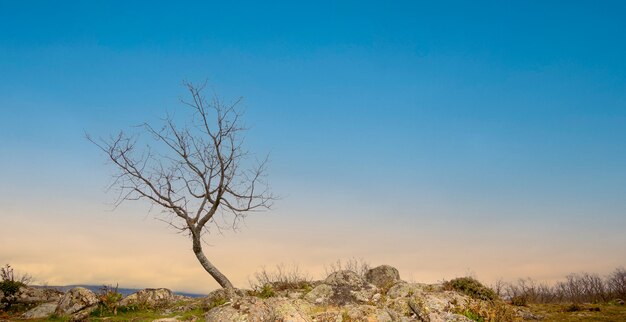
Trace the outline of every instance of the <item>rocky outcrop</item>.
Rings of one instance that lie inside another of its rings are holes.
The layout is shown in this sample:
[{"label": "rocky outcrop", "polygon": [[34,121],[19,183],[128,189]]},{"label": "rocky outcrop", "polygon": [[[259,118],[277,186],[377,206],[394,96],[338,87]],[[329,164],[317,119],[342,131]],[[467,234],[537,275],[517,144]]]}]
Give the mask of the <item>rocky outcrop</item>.
[{"label": "rocky outcrop", "polygon": [[306,322],[313,321],[308,313],[311,311],[311,305],[304,301],[298,299],[294,300],[285,298],[271,298],[265,300],[253,297],[246,297],[235,300],[232,304],[226,304],[215,308],[209,311],[206,316],[206,321],[277,321]]},{"label": "rocky outcrop", "polygon": [[387,265],[383,265],[370,269],[366,272],[365,277],[366,281],[380,288],[384,288],[388,289],[396,283],[400,281],[399,273],[397,269],[391,266]]},{"label": "rocky outcrop", "polygon": [[[469,317],[479,317],[486,320],[513,321],[537,317],[521,308],[514,310],[498,300],[485,300],[470,294],[465,294],[439,284],[408,283],[399,279],[399,272],[391,266],[384,265],[368,270],[364,276],[348,270],[334,272],[322,281],[293,284],[287,287],[268,284],[261,290],[228,290],[220,289],[212,292],[204,298],[191,298],[175,295],[168,289],[146,289],[132,294],[119,301],[119,306],[125,306],[129,309],[148,309],[161,315],[154,317],[156,322],[171,322],[190,319],[195,320],[203,318],[207,321],[274,321],[315,322],[362,321],[441,322],[446,321],[469,322]],[[56,302],[52,301],[37,306],[22,315],[24,319],[40,319],[48,317],[53,313],[71,321],[86,320],[100,303],[95,293],[80,287],[69,291]],[[34,301],[54,298],[58,293],[43,292],[24,289],[20,293],[25,301]],[[203,317],[200,312],[207,312]]]},{"label": "rocky outcrop", "polygon": [[82,320],[89,316],[89,314],[95,310],[99,301],[95,293],[83,287],[76,287],[65,293],[58,303],[58,307],[56,308],[55,313],[60,316],[68,316],[72,320]]},{"label": "rocky outcrop", "polygon": [[60,300],[64,293],[54,289],[36,287],[24,286],[19,289],[15,296],[15,303],[31,304],[38,303],[55,302]]},{"label": "rocky outcrop", "polygon": [[331,273],[322,283],[318,285],[303,298],[313,304],[324,305],[330,304],[337,305],[343,305],[351,303],[365,303],[370,302],[372,298],[379,290],[373,285],[368,283],[360,276],[354,272],[346,270]]},{"label": "rocky outcrop", "polygon": [[58,302],[52,302],[50,303],[44,303],[37,306],[29,310],[22,315],[22,318],[27,319],[41,319],[46,318],[52,315],[56,310],[58,306]]},{"label": "rocky outcrop", "polygon": [[[315,287],[310,291],[302,289],[279,293],[267,299],[255,297],[253,292],[231,300],[213,301],[220,304],[210,309],[206,316],[206,321],[334,321],[400,321],[404,322],[415,321],[443,322],[448,321],[467,322],[472,321],[464,315],[473,310],[479,310],[480,314],[503,321],[512,321],[516,318],[502,318],[496,315],[496,311],[500,309],[493,306],[493,302],[474,299],[458,292],[445,290],[441,285],[431,285],[415,283],[407,283],[400,280],[398,270],[389,266],[380,266],[367,272],[365,279],[352,271],[339,271],[328,276],[325,280],[314,283]],[[291,294],[304,294],[300,299]],[[215,293],[214,299],[220,293]]]},{"label": "rocky outcrop", "polygon": [[145,289],[129,295],[121,300],[119,304],[121,306],[126,306],[135,305],[143,307],[147,307],[152,308],[169,304],[183,297],[173,294],[171,290],[164,288],[159,288],[157,289]]}]

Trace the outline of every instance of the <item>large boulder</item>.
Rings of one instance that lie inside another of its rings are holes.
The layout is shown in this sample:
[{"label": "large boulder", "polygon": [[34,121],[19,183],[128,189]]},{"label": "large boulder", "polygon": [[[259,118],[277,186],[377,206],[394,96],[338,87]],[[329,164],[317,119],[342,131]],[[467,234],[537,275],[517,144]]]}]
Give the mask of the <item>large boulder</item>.
[{"label": "large boulder", "polygon": [[162,288],[156,289],[144,289],[129,295],[121,300],[119,304],[121,306],[126,306],[135,305],[144,307],[148,307],[153,308],[171,303],[183,297],[173,294],[170,289]]},{"label": "large boulder", "polygon": [[415,295],[420,295],[425,292],[429,290],[435,290],[434,286],[418,283],[413,283],[399,282],[394,285],[388,289],[386,294],[388,298],[394,299],[396,298],[407,297]]},{"label": "large boulder", "polygon": [[87,317],[90,313],[96,309],[99,302],[97,295],[93,292],[83,287],[76,287],[65,293],[58,303],[58,307],[56,308],[55,313],[60,316],[69,316],[71,320],[81,320]]},{"label": "large boulder", "polygon": [[217,306],[209,311],[206,316],[206,321],[270,321],[272,316],[268,306],[267,306],[263,300],[253,297],[247,297],[241,298]]},{"label": "large boulder", "polygon": [[275,321],[304,322],[312,321],[307,313],[311,311],[311,306],[306,302],[298,299],[294,300],[281,299],[271,298],[266,302],[273,317]]},{"label": "large boulder", "polygon": [[345,307],[341,314],[342,321],[346,316],[346,320],[353,321],[368,321],[387,322],[391,322],[395,319],[384,309],[375,306],[369,305],[350,305]]},{"label": "large boulder", "polygon": [[55,289],[36,287],[25,286],[20,288],[16,295],[15,301],[18,303],[31,304],[36,303],[40,303],[55,302],[60,300],[64,293]]},{"label": "large boulder", "polygon": [[353,288],[359,288],[365,286],[366,282],[363,278],[356,273],[352,271],[348,270],[341,270],[343,271],[338,271],[331,274],[325,279],[324,284],[335,286],[347,286]]},{"label": "large boulder", "polygon": [[37,306],[29,310],[22,315],[22,318],[27,319],[40,319],[47,318],[53,314],[56,310],[58,306],[58,302],[52,302],[50,303],[44,303]]},{"label": "large boulder", "polygon": [[378,290],[374,285],[368,283],[360,276],[354,272],[347,270],[331,273],[322,283],[315,287],[312,291],[305,295],[304,299],[313,304],[320,305],[328,304],[339,305],[344,305],[348,303],[369,303]]},{"label": "large boulder", "polygon": [[[218,307],[211,310],[207,313],[205,317],[207,322],[220,321],[247,322],[251,319],[248,319],[248,315],[236,309],[231,306],[221,306],[223,307]],[[264,320],[259,319],[260,322]]]},{"label": "large boulder", "polygon": [[331,297],[332,297],[334,293],[333,286],[326,284],[320,284],[304,296],[304,299],[310,302],[310,303],[320,305],[327,304],[331,301]]},{"label": "large boulder", "polygon": [[397,269],[391,266],[387,265],[382,265],[377,267],[370,269],[366,272],[365,277],[366,281],[380,288],[388,289],[396,283],[400,281],[399,273]]},{"label": "large boulder", "polygon": [[275,298],[263,299],[252,297],[245,297],[234,300],[230,303],[211,309],[206,316],[206,322],[221,321],[274,321],[307,322],[311,321],[308,313],[311,309],[307,303],[301,300],[292,300],[284,298]]}]

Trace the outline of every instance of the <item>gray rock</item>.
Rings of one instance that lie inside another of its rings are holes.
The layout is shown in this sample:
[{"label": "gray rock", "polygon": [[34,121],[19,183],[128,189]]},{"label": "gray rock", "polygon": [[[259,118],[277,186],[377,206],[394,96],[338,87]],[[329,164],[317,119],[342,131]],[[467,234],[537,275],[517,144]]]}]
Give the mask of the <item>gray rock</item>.
[{"label": "gray rock", "polygon": [[129,295],[121,300],[119,304],[120,306],[124,306],[135,305],[149,307],[153,308],[162,305],[171,303],[179,299],[181,297],[172,293],[171,290],[164,288],[159,288],[157,289],[145,289]]},{"label": "gray rock", "polygon": [[397,298],[406,297],[423,293],[427,287],[427,284],[411,283],[407,283],[404,282],[400,283],[396,283],[395,285],[388,289],[387,294],[388,297],[393,299]]},{"label": "gray rock", "polygon": [[95,293],[85,288],[81,287],[77,287],[68,291],[60,300],[56,309],[56,313],[60,315],[71,315],[80,311],[85,310],[91,307],[95,307],[99,301]]},{"label": "gray rock", "polygon": [[311,303],[319,305],[324,304],[329,304],[330,300],[334,293],[332,286],[326,284],[322,284],[315,287],[315,288],[305,295],[304,299]]},{"label": "gray rock", "polygon": [[243,313],[236,309],[231,306],[223,306],[212,309],[206,315],[205,321],[210,322],[222,321],[245,322],[249,321],[247,314]]},{"label": "gray rock", "polygon": [[306,302],[298,299],[292,300],[285,298],[275,298],[261,299],[253,297],[246,297],[235,300],[230,304],[217,307],[209,311],[206,316],[206,321],[279,321],[302,322],[308,322],[312,321],[308,314],[311,312],[311,306]]},{"label": "gray rock", "polygon": [[58,306],[58,302],[53,302],[49,303],[45,303],[41,304],[36,307],[29,310],[22,315],[22,318],[29,319],[39,319],[46,318],[52,315],[56,310]]},{"label": "gray rock", "polygon": [[341,270],[343,271],[338,271],[331,274],[325,279],[324,283],[333,286],[347,286],[353,288],[358,288],[362,287],[366,285],[366,281],[360,276],[356,273],[352,271],[346,270]]},{"label": "gray rock", "polygon": [[268,306],[271,313],[271,317],[276,321],[303,322],[308,322],[312,321],[306,312],[310,311],[310,306],[306,302],[299,300],[274,299],[270,299],[266,302]]},{"label": "gray rock", "polygon": [[374,294],[378,293],[378,289],[373,285],[368,283],[355,272],[345,270],[333,273],[327,277],[323,283],[317,286],[310,292],[304,296],[305,300],[313,304],[320,305],[330,304],[339,305],[343,305],[351,303],[366,303],[370,302]]},{"label": "gray rock", "polygon": [[387,265],[383,265],[370,269],[366,272],[365,277],[366,281],[380,288],[384,288],[388,289],[396,283],[400,281],[399,273],[397,269],[391,266]]},{"label": "gray rock", "polygon": [[44,303],[56,301],[60,300],[64,293],[54,289],[44,288],[26,286],[24,287],[20,287],[19,291],[16,294],[16,302],[19,303],[29,304],[38,303]]},{"label": "gray rock", "polygon": [[529,310],[525,308],[517,308],[516,311],[516,315],[521,318],[525,321],[537,320],[541,320],[545,318],[544,317],[533,313]]}]

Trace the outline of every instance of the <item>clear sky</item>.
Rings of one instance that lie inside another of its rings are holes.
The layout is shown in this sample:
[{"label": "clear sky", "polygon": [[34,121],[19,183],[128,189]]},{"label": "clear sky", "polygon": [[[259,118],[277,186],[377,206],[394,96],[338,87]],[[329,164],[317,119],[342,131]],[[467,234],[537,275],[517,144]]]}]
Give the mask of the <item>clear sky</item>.
[{"label": "clear sky", "polygon": [[603,274],[626,264],[626,37],[626,4],[621,1],[472,1],[402,2],[380,1],[196,2],[167,5],[153,1],[0,1],[0,264],[7,262],[49,284],[114,283],[130,287],[165,287],[202,293],[217,286],[194,259],[189,241],[154,219],[145,203],[127,204],[112,212],[109,203],[116,197],[104,191],[113,169],[105,162],[105,156],[84,139],[84,131],[101,137],[146,121],[151,122],[180,107],[177,100],[185,94],[181,81],[205,81],[226,100],[245,96],[248,148],[260,154],[271,152],[270,180],[274,191],[283,197],[272,211],[251,215],[240,233],[210,236],[206,255],[239,286],[247,286],[247,278],[264,265],[297,263],[317,277],[334,259],[360,257],[375,265],[385,263],[398,267],[403,278],[427,283],[470,273],[485,281],[528,277],[550,281],[572,272],[587,271]]}]

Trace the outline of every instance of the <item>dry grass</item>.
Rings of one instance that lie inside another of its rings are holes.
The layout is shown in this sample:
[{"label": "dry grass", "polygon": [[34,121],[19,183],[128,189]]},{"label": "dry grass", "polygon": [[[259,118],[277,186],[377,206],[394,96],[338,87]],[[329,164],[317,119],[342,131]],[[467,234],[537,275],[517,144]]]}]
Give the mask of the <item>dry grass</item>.
[{"label": "dry grass", "polygon": [[347,270],[352,271],[356,273],[362,277],[365,277],[366,272],[371,268],[370,264],[361,258],[357,259],[356,258],[352,258],[347,260],[342,260],[340,259],[333,263],[325,267],[325,272],[327,276],[338,271]]},{"label": "dry grass", "polygon": [[571,310],[572,304],[529,304],[528,309],[533,313],[544,317],[543,321],[626,321],[626,306],[622,305],[608,304],[579,304],[577,310]]},{"label": "dry grass", "polygon": [[251,289],[256,291],[263,290],[267,290],[270,286],[272,290],[279,291],[295,289],[306,289],[311,287],[312,280],[309,275],[309,274],[301,270],[299,266],[294,264],[289,266],[282,264],[276,266],[275,270],[271,271],[264,268],[254,274],[254,278],[249,280],[249,282]]}]

